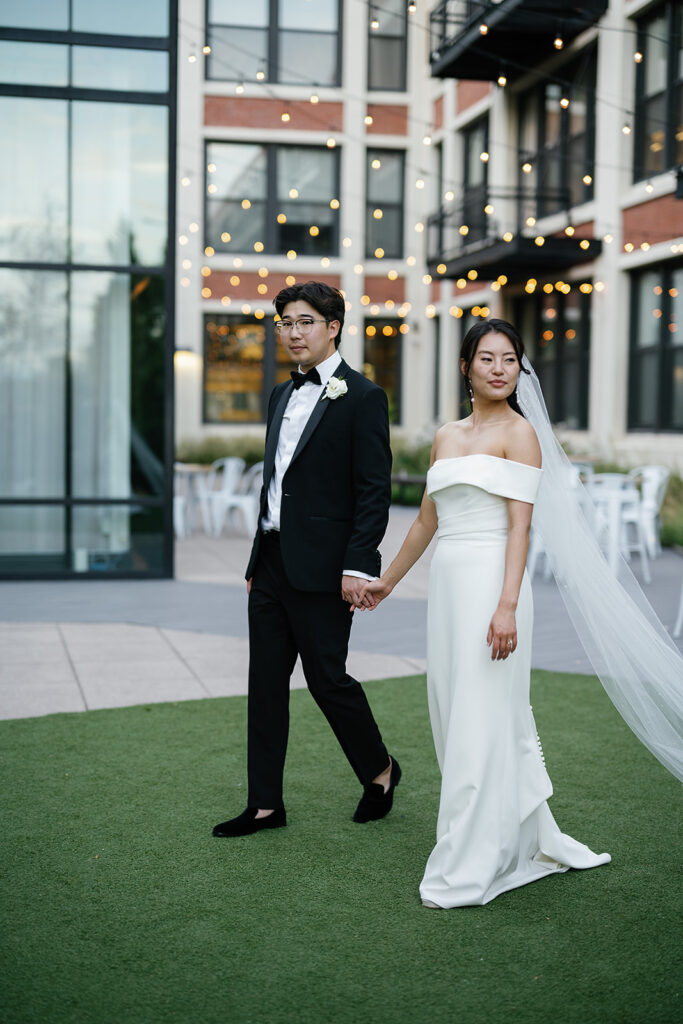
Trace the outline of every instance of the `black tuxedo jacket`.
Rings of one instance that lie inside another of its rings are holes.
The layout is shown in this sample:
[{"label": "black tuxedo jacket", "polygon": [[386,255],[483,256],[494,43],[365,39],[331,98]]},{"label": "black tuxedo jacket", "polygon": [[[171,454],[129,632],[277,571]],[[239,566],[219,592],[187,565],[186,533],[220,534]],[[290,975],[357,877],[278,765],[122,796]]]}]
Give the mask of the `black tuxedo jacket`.
[{"label": "black tuxedo jacket", "polygon": [[[376,576],[382,571],[378,547],[386,530],[391,494],[391,457],[387,396],[382,389],[351,368],[343,359],[333,375],[346,381],[348,391],[335,399],[320,397],[310,415],[283,480],[280,526],[280,547],[286,574],[292,587],[305,591],[338,592],[344,568]],[[267,511],[267,492],[274,469],[280,426],[294,384],[289,380],[276,386],[269,400],[264,467],[264,482],[260,498],[259,523]],[[259,524],[246,573],[247,580],[253,576],[260,544]]]}]

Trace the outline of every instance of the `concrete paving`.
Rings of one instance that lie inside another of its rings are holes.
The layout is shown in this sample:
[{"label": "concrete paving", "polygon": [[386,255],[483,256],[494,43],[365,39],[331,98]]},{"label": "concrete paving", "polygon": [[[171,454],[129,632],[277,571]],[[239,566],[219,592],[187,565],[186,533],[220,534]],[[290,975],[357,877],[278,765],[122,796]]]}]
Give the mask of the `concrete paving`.
[{"label": "concrete paving", "polygon": [[[51,713],[245,694],[248,662],[246,595],[243,573],[250,545],[237,522],[219,540],[197,534],[176,544],[176,580],[163,581],[85,581],[0,583],[0,718],[20,718]],[[356,613],[351,636],[349,671],[362,681],[424,673],[427,582],[432,546],[409,575],[374,613]],[[553,581],[544,581],[538,573],[533,585],[535,605],[534,666],[541,668],[589,673],[592,669],[580,646]],[[652,565],[653,583],[644,588],[654,608],[669,629],[675,620],[683,570],[683,559],[673,552],[667,552]],[[398,550],[416,510],[394,507],[382,551],[385,566]],[[292,682],[294,689],[306,686],[298,664]]]}]

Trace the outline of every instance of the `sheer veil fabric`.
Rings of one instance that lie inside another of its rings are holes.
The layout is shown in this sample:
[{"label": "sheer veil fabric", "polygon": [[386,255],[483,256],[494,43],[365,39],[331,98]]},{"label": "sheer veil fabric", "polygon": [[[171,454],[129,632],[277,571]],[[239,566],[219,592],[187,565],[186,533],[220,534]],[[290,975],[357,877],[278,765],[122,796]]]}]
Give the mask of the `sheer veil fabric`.
[{"label": "sheer veil fabric", "polygon": [[536,432],[542,451],[543,476],[533,515],[534,528],[540,532],[553,573],[576,631],[599,679],[621,716],[639,739],[670,772],[683,782],[683,658],[654,612],[625,560],[621,556],[617,576],[611,571],[580,504],[587,508],[588,498],[571,480],[571,464],[553,433],[538,379],[526,356],[522,366],[530,372],[519,374],[517,389],[519,405]]}]

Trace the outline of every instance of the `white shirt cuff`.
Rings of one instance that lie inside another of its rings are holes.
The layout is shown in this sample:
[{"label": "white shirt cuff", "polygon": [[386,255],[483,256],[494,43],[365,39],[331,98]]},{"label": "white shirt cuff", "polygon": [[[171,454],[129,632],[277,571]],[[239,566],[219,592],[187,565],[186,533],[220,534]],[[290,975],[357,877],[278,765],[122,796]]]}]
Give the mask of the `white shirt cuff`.
[{"label": "white shirt cuff", "polygon": [[343,570],[343,575],[350,576],[370,581],[377,579],[378,577],[369,575],[365,573],[359,571],[349,570]]}]

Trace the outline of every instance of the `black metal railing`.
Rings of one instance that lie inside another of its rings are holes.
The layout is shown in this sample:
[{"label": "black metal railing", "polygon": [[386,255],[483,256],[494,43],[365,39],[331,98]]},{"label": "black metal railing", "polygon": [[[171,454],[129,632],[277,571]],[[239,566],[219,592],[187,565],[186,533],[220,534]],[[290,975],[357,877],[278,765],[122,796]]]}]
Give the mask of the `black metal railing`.
[{"label": "black metal railing", "polygon": [[483,243],[500,241],[506,232],[532,237],[538,233],[535,224],[539,209],[558,211],[569,210],[571,205],[569,190],[543,190],[518,188],[485,190],[478,188],[464,193],[462,201],[444,206],[430,216],[427,221],[427,256],[429,261],[444,260],[460,255],[469,248],[476,249],[481,248]]}]

